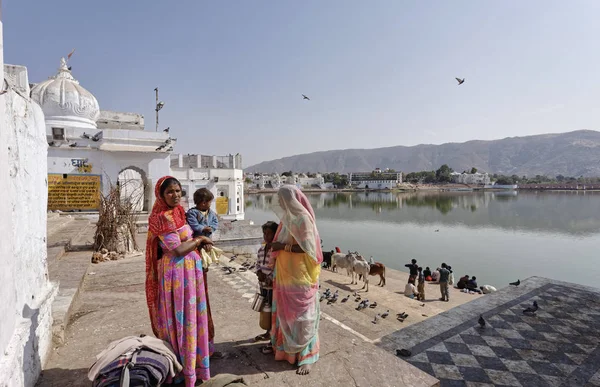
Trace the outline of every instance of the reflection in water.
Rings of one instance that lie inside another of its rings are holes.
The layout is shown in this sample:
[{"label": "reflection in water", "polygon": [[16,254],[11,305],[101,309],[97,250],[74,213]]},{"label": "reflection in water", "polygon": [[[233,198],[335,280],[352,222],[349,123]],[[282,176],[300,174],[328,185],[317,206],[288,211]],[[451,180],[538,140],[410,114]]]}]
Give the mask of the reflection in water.
[{"label": "reflection in water", "polygon": [[[600,245],[600,192],[574,192],[546,193],[525,192],[447,193],[430,192],[425,193],[324,193],[307,195],[316,212],[318,226],[326,250],[338,245],[344,250],[357,250],[395,269],[405,270],[404,265],[414,258],[423,266],[437,267],[443,262],[450,263],[458,275],[476,275],[481,285],[488,283],[501,288],[518,278],[522,279],[535,275],[595,286],[600,275],[600,268],[597,264],[597,250]],[[258,223],[276,219],[270,204],[274,194],[260,194],[247,196],[246,217]]]},{"label": "reflection in water", "polygon": [[[307,195],[317,214],[318,218],[345,221],[376,221],[380,222],[430,224],[461,224],[466,226],[479,228],[484,227],[530,231],[575,234],[580,236],[591,235],[600,232],[600,192],[520,193],[513,191],[505,192],[463,193],[323,193]],[[268,211],[274,194],[258,194],[248,196],[247,208],[255,208]]]}]

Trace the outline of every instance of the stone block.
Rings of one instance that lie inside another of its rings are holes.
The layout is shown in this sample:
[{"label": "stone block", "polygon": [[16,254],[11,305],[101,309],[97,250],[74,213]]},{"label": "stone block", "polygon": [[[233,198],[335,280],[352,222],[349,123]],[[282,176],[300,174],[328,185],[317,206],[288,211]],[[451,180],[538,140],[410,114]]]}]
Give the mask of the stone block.
[{"label": "stone block", "polygon": [[[5,79],[11,87],[17,90],[24,95],[29,96],[30,92],[30,88],[28,78],[27,68],[25,66],[5,64],[4,67],[4,73]],[[3,88],[7,87],[3,84]]]}]

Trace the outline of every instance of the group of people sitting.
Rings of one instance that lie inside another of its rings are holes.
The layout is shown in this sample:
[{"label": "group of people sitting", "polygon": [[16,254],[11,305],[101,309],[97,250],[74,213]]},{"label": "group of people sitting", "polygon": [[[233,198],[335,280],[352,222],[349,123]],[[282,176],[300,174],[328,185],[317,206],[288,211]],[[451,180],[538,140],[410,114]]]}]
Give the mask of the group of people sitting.
[{"label": "group of people sitting", "polygon": [[[408,282],[405,287],[404,296],[422,301],[425,299],[425,281],[440,284],[440,292],[441,294],[440,301],[449,301],[449,287],[455,283],[452,267],[444,263],[433,271],[428,266],[424,269],[418,265],[416,259],[412,259],[410,263],[405,265],[409,270],[409,277]],[[455,288],[462,290],[460,291],[488,294],[496,291],[496,288],[490,285],[478,286],[476,276],[465,275],[456,283]]]},{"label": "group of people sitting", "polygon": [[[146,295],[151,325],[154,335],[172,347],[184,370],[173,382],[184,382],[186,387],[192,387],[200,380],[210,380],[210,360],[225,356],[214,350],[215,331],[209,303],[207,279],[208,263],[204,258],[214,254],[212,236],[218,225],[217,215],[210,208],[214,196],[207,188],[194,192],[195,207],[186,212],[180,203],[183,195],[181,183],[173,177],[166,176],[158,180],[155,189],[155,201],[149,220],[149,228],[146,247]],[[263,310],[271,310],[272,328],[262,337],[271,343],[262,349],[264,354],[274,354],[275,360],[284,360],[298,366],[298,374],[307,374],[319,357],[318,327],[320,318],[318,292],[320,270],[323,259],[314,211],[305,195],[297,187],[287,185],[280,188],[274,210],[280,221],[267,223],[263,228],[265,243],[263,247],[261,264],[257,273],[266,293],[269,305]]]}]

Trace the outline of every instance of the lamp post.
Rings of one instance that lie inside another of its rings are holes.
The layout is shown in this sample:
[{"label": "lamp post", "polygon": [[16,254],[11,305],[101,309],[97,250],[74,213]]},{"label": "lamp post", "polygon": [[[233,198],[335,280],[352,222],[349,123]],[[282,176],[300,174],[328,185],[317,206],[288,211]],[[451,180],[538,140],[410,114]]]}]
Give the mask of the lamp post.
[{"label": "lamp post", "polygon": [[153,90],[155,91],[156,101],[155,109],[156,115],[156,127],[155,131],[157,132],[158,131],[159,121],[159,112],[164,106],[164,102],[160,101],[159,103],[158,87],[157,87]]}]

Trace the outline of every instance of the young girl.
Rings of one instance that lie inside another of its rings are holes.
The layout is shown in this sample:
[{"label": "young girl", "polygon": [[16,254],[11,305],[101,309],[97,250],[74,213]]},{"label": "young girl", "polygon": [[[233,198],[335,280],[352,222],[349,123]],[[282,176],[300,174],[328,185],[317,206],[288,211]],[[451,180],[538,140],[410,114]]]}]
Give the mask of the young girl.
[{"label": "young girl", "polygon": [[[270,312],[271,308],[273,287],[273,272],[274,262],[271,256],[271,243],[272,243],[278,227],[277,223],[270,221],[265,223],[262,227],[264,242],[258,251],[257,264],[257,269],[256,273],[258,278],[261,294],[265,299],[265,304],[262,312]],[[270,339],[270,333],[268,330],[265,334],[257,336],[255,339],[257,341]]]}]

